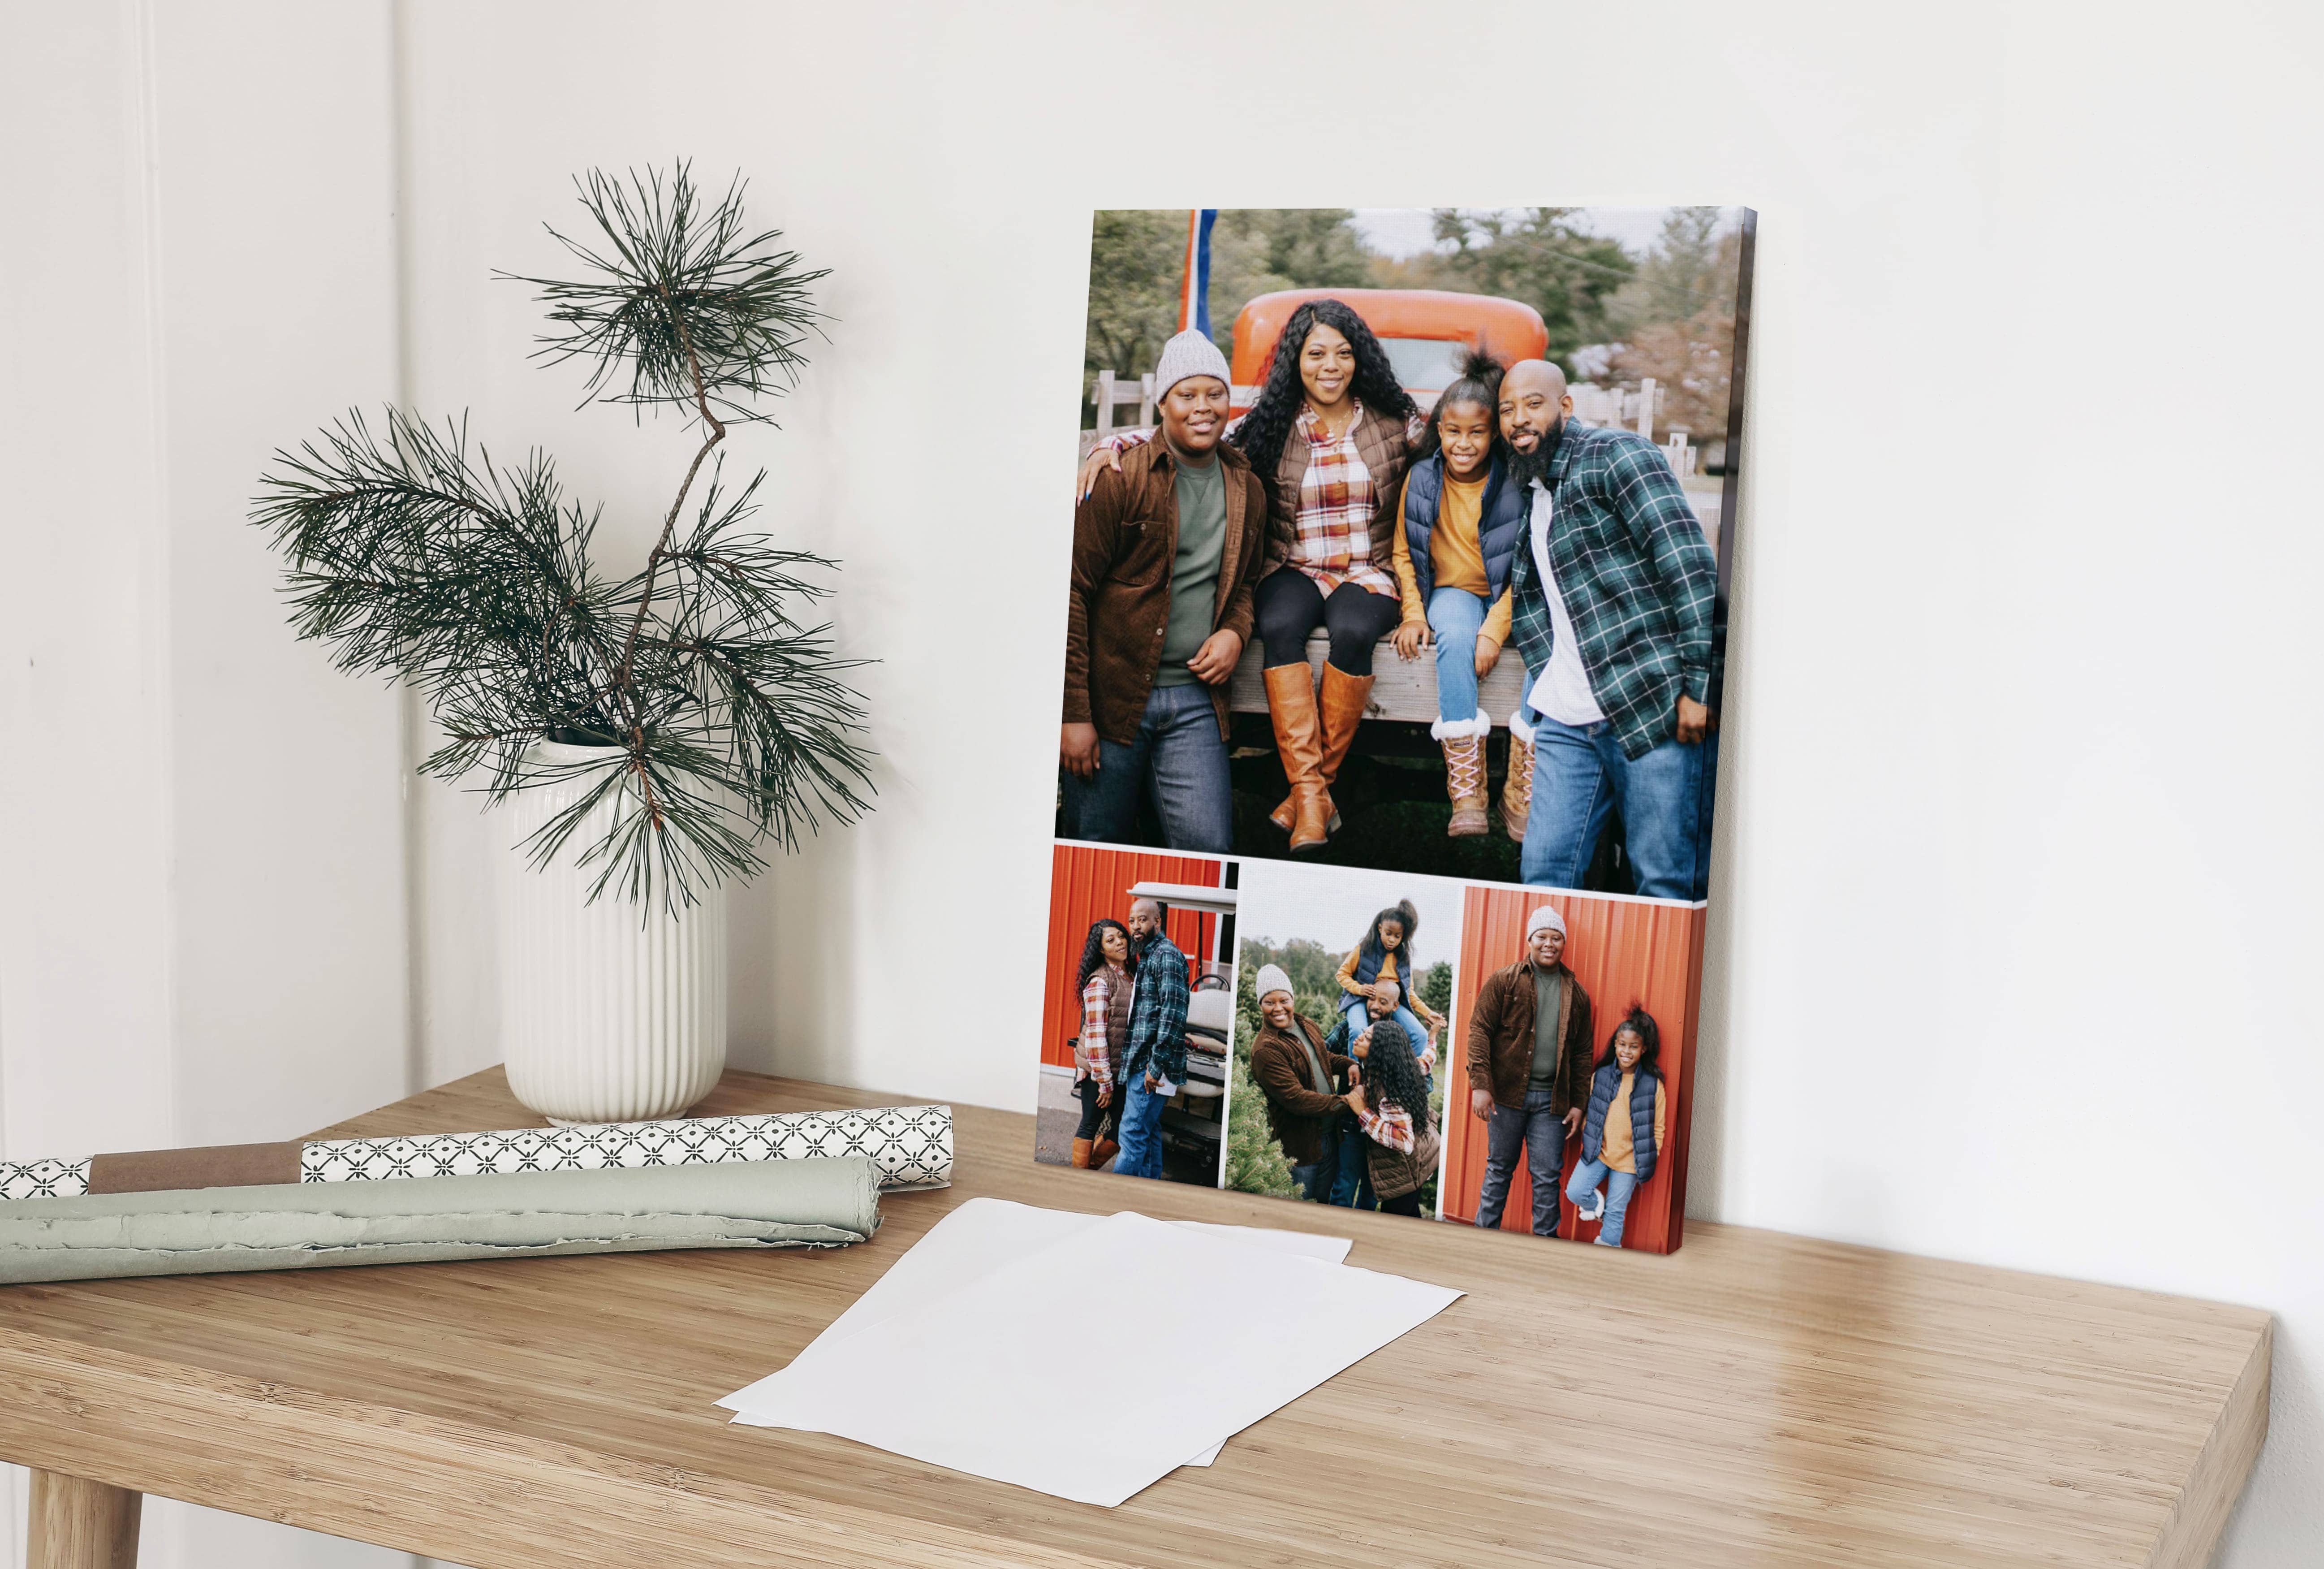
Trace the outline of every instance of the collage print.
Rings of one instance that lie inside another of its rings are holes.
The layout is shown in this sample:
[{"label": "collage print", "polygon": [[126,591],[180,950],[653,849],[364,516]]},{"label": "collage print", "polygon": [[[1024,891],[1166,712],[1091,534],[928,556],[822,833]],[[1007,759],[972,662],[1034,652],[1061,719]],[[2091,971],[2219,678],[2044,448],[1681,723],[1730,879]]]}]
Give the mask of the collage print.
[{"label": "collage print", "polygon": [[1066,618],[1036,1158],[1071,1167],[1659,1252],[1679,1244],[1710,875],[1755,225],[1745,208],[1108,210],[1095,215]]}]

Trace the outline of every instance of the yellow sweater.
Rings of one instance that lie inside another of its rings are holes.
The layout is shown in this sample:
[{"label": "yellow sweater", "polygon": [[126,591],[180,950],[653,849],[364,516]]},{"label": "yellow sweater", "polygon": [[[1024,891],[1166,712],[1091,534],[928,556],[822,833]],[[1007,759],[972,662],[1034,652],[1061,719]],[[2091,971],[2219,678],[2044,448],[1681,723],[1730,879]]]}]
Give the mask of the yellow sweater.
[{"label": "yellow sweater", "polygon": [[[1480,521],[1487,480],[1460,481],[1447,474],[1443,483],[1437,519],[1430,538],[1434,587],[1460,588],[1484,597],[1489,586],[1481,549]],[[1399,587],[1403,622],[1425,624],[1427,620],[1404,524],[1402,494],[1393,546],[1393,563]],[[1511,622],[1511,598],[1507,586],[1490,610],[1479,637],[1499,647],[1508,641]]]},{"label": "yellow sweater", "polygon": [[[1624,1072],[1608,1110],[1602,1131],[1600,1158],[1610,1170],[1635,1173],[1635,1146],[1628,1109],[1635,1075]],[[1664,1083],[1657,1079],[1653,1125],[1655,1149],[1658,1153],[1665,1149],[1665,1094]]]}]

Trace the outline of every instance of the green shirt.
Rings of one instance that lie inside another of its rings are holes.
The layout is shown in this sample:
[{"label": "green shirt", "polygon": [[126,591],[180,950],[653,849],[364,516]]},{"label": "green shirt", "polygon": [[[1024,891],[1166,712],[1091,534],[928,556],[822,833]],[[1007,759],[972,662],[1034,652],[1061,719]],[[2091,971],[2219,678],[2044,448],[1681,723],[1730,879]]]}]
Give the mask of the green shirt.
[{"label": "green shirt", "polygon": [[1213,632],[1217,590],[1225,532],[1225,492],[1221,461],[1214,454],[1208,464],[1198,467],[1173,456],[1178,528],[1176,549],[1171,570],[1170,605],[1156,680],[1157,686],[1185,685],[1197,680],[1186,665]]},{"label": "green shirt", "polygon": [[1534,1084],[1545,1086],[1553,1084],[1558,1070],[1562,1044],[1559,1038],[1558,1024],[1563,989],[1563,975],[1558,970],[1536,968],[1534,974],[1536,1009],[1530,1078]]}]

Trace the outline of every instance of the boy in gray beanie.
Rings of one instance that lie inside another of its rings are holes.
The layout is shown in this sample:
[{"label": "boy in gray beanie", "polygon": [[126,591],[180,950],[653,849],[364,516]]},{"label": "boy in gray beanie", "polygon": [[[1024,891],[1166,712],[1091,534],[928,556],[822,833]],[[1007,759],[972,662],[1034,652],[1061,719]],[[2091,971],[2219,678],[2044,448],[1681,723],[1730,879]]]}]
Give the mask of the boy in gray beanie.
[{"label": "boy in gray beanie", "polygon": [[1222,853],[1233,848],[1227,684],[1252,629],[1252,590],[1262,564],[1267,511],[1263,489],[1240,450],[1223,442],[1231,391],[1228,362],[1204,334],[1185,331],[1166,343],[1156,369],[1159,439],[1143,444],[1102,477],[1075,511],[1060,749],[1063,837],[1131,843],[1141,799],[1151,799],[1168,848]]}]

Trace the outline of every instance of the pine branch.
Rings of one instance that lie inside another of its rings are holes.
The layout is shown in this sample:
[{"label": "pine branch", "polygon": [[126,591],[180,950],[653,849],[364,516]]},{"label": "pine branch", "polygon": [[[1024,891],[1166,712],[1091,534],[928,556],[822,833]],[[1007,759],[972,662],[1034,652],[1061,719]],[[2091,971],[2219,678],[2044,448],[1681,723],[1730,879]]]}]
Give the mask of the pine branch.
[{"label": "pine branch", "polygon": [[[469,445],[465,422],[436,428],[391,410],[377,433],[355,412],[277,460],[262,480],[251,516],[284,556],[292,623],[300,636],[328,641],[340,668],[408,681],[428,698],[446,737],[419,770],[444,780],[478,778],[488,800],[567,780],[586,786],[526,843],[537,864],[567,854],[592,872],[591,898],[613,891],[641,904],[689,905],[706,886],[760,871],[767,841],[795,849],[802,834],[867,811],[872,792],[862,703],[842,678],[860,662],[835,658],[827,627],[805,625],[791,606],[823,597],[824,558],[774,549],[749,527],[763,471],[730,494],[718,450],[732,420],[765,418],[744,401],[792,385],[816,321],[805,286],[821,276],[742,225],[741,181],[706,210],[683,163],[670,176],[582,177],[582,199],[601,236],[595,249],[557,236],[595,275],[580,281],[534,281],[558,329],[536,357],[589,360],[592,400],[683,406],[703,433],[641,570],[609,583],[591,565],[597,512],[566,500],[546,454],[509,468]],[[577,762],[550,759],[543,740],[603,749]]]}]

